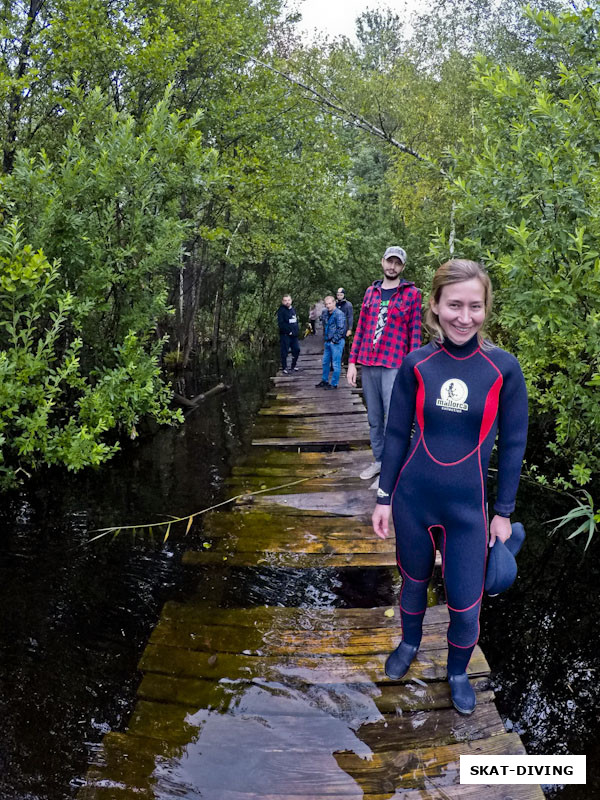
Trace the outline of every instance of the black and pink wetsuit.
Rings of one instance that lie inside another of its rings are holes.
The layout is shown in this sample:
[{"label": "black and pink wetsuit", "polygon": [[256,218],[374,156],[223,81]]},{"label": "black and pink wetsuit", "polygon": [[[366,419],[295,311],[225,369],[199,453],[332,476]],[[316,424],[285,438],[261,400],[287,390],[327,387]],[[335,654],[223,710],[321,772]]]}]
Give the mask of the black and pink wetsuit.
[{"label": "black and pink wetsuit", "polygon": [[404,641],[419,646],[427,598],[427,587],[433,571],[436,543],[442,554],[446,597],[450,614],[448,674],[464,672],[479,636],[479,615],[484,586],[488,538],[486,479],[491,452],[498,432],[498,486],[494,511],[507,518],[514,509],[527,433],[528,409],[524,378],[516,358],[500,348],[481,349],[476,336],[460,347],[446,339],[442,345],[431,343],[405,356],[394,386],[387,425],[377,502],[392,505],[397,545],[397,561],[403,580],[400,605]]}]

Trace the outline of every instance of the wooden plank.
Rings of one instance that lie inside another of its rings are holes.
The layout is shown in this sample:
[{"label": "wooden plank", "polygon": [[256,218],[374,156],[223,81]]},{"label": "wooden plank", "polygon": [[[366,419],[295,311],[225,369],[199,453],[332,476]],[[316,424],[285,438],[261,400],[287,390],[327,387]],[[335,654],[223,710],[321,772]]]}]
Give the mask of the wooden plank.
[{"label": "wooden plank", "polygon": [[[183,603],[168,601],[163,608],[161,618],[188,619],[190,624],[225,625],[240,627],[259,627],[264,630],[287,630],[294,632],[299,630],[332,631],[348,630],[362,628],[369,629],[388,628],[399,629],[399,613],[397,608],[384,606],[369,608],[356,608],[348,609],[328,608],[261,606],[229,608],[206,607],[203,601],[192,596]],[[449,624],[449,615],[446,605],[434,605],[426,609],[424,620],[424,627],[441,623]]]},{"label": "wooden plank", "polygon": [[254,537],[256,541],[260,541],[262,535],[284,537],[292,541],[312,541],[346,537],[358,540],[371,540],[375,537],[371,526],[352,517],[328,516],[306,517],[300,512],[296,515],[290,515],[283,521],[281,516],[253,506],[241,506],[235,510],[209,513],[204,517],[203,528],[205,535],[212,537],[229,535]]},{"label": "wooden plank", "polygon": [[[332,446],[340,443],[340,437],[334,435],[317,434],[309,436],[301,436],[293,438],[277,438],[277,437],[253,439],[251,443],[253,447],[308,447],[320,445],[328,446]],[[358,444],[365,444],[370,440],[367,434],[357,434],[355,435],[347,435],[341,438],[345,442],[352,442]]]},{"label": "wooden plank", "polygon": [[[405,712],[445,708],[452,709],[448,684],[444,681],[421,685],[411,682],[403,684],[389,682],[376,687],[369,684],[327,684],[317,687],[309,687],[310,692],[303,692],[301,687],[289,687],[285,689],[280,685],[261,684],[261,688],[269,693],[267,704],[270,716],[287,713],[289,696],[304,701],[299,714],[321,713],[322,693],[326,702],[333,700],[332,713],[347,706],[349,700],[356,705],[373,703],[379,712],[401,718]],[[256,684],[250,681],[239,681],[234,684],[155,673],[145,673],[138,689],[138,696],[143,699],[198,708],[210,708],[216,712],[227,712],[233,703],[240,714],[256,707],[254,702],[248,702],[247,698],[255,696]],[[493,700],[494,694],[489,688],[489,679],[483,676],[471,678],[471,682],[477,694],[478,703],[487,703]]]},{"label": "wooden plank", "polygon": [[314,511],[343,516],[370,518],[376,502],[374,492],[365,488],[364,490],[320,492],[314,492],[309,494],[259,495],[254,497],[254,505],[268,509],[273,514],[277,508],[287,507],[305,511]]},{"label": "wooden plank", "polygon": [[[454,709],[448,708],[407,713],[402,716],[383,715],[375,722],[359,725],[350,725],[360,740],[374,753],[394,752],[420,746],[443,745],[486,738],[505,733],[501,719],[493,703],[479,703],[471,716],[458,718]],[[277,713],[271,716],[268,696],[258,698],[258,705],[241,712],[236,704],[226,725],[221,727],[222,740],[217,739],[218,730],[208,746],[222,748],[236,747],[236,727],[244,726],[253,719],[260,720],[262,724],[279,731],[286,729],[295,731],[297,742],[292,735],[286,745],[287,752],[293,752],[304,758],[307,754],[316,755],[322,750],[322,743],[329,738],[335,748],[335,729],[344,719],[317,708],[304,705],[295,697],[287,697],[287,714],[282,712],[281,703]],[[203,726],[207,715],[216,713],[211,709],[204,714],[199,708],[140,700],[130,720],[128,734],[183,746],[192,741]],[[257,743],[261,755],[281,750],[282,744],[275,738],[268,737],[265,741]]]},{"label": "wooden plank", "polygon": [[[426,781],[427,789],[414,789],[405,791],[397,790],[392,800],[545,800],[545,795],[539,785],[513,784],[481,785],[448,785],[442,775],[442,779],[431,779]],[[372,800],[372,796],[365,795],[363,800]],[[237,800],[232,797],[226,799],[224,795],[223,800]]]},{"label": "wooden plank", "polygon": [[237,476],[226,480],[226,485],[230,493],[235,495],[245,492],[253,492],[266,489],[271,489],[273,493],[282,494],[292,490],[299,493],[305,493],[317,491],[335,491],[355,489],[360,491],[365,488],[365,483],[358,477],[349,478],[340,476],[309,478],[304,482],[291,487],[287,486],[292,480],[293,476],[286,476],[283,480],[280,475],[276,477],[248,476]]},{"label": "wooden plank", "polygon": [[347,478],[358,477],[357,467],[353,464],[341,465],[336,467],[327,465],[305,465],[290,463],[279,466],[261,466],[258,460],[257,461],[233,467],[232,472],[233,477],[243,477],[247,476],[254,477],[272,477],[291,476],[291,478],[314,477],[321,474],[325,474]]},{"label": "wooden plank", "polygon": [[[318,427],[328,428],[338,424],[341,426],[346,425],[367,424],[367,414],[364,406],[352,406],[347,412],[337,403],[331,406],[328,413],[324,413],[322,403],[318,401],[310,405],[318,411],[315,415],[306,418],[302,415],[285,416],[287,417],[265,415],[259,416],[253,426],[274,428],[279,427],[284,428],[293,426]],[[337,413],[334,412],[337,407]]]},{"label": "wooden plank", "polygon": [[[342,432],[350,432],[368,426],[367,415],[349,413],[340,418],[334,414],[327,416],[328,422],[316,424],[318,417],[304,417],[290,416],[281,418],[264,416],[257,420],[252,427],[253,435],[257,432],[266,435],[279,436],[311,433],[315,435],[320,432],[329,434],[338,429]],[[338,440],[338,446],[344,443],[344,438],[341,434]]]},{"label": "wooden plank", "polygon": [[396,567],[396,559],[395,552],[371,553],[339,553],[305,554],[289,552],[279,552],[233,553],[225,555],[221,552],[213,551],[202,552],[196,551],[189,551],[184,554],[182,563],[187,566],[207,566],[212,565],[234,567],[263,567],[305,569],[342,568]]},{"label": "wooden plank", "polygon": [[[399,628],[344,629],[339,631],[305,630],[296,631],[272,629],[264,631],[257,628],[230,626],[200,625],[196,622],[191,624],[187,619],[161,618],[151,635],[150,642],[157,645],[188,648],[196,651],[259,655],[267,652],[271,655],[346,655],[389,654],[402,638]],[[446,621],[424,627],[420,651],[437,650],[445,646],[447,624]]]},{"label": "wooden plank", "polygon": [[262,466],[305,465],[318,465],[318,468],[338,468],[344,465],[364,465],[373,461],[370,449],[354,450],[338,450],[334,452],[295,452],[274,450],[270,452],[252,450],[239,460],[239,464],[249,465],[256,464]]},{"label": "wooden plank", "polygon": [[[238,797],[269,796],[280,798],[296,795],[305,798],[312,795],[324,798],[356,794],[358,786],[366,796],[389,796],[397,790],[422,789],[438,780],[441,787],[457,785],[460,754],[496,755],[524,754],[524,748],[516,734],[500,734],[484,738],[444,745],[420,746],[406,750],[369,753],[367,745],[360,753],[336,751],[335,746],[303,758],[284,741],[280,749],[266,750],[241,748],[233,743],[228,747],[212,745],[201,740],[189,744],[185,752],[185,761],[196,760],[196,768],[192,773],[180,772],[177,787],[179,796],[185,796],[186,791],[198,797],[207,796],[223,799],[226,791],[231,798],[237,790]],[[184,755],[176,746],[153,739],[130,737],[124,743],[111,734],[107,739],[108,774],[111,780],[122,785],[136,786],[143,792],[150,783],[161,797],[161,782],[165,781],[165,789],[172,784],[173,768]],[[169,753],[175,755],[175,763],[164,762]],[[157,750],[165,768],[152,756]],[[133,751],[137,759],[132,763],[126,756]],[[145,763],[146,769],[140,769],[140,763]],[[355,736],[356,745],[361,741]]]},{"label": "wooden plank", "polygon": [[208,535],[204,538],[212,541],[202,550],[191,550],[187,553],[204,553],[208,550],[225,554],[230,554],[241,555],[251,553],[262,555],[276,552],[301,555],[320,554],[383,553],[395,554],[395,541],[393,537],[382,540],[378,538],[370,531],[371,536],[357,537],[353,533],[332,534],[317,538],[314,534],[292,538],[284,532],[278,530],[272,533],[264,533],[254,539],[251,532],[212,537]]},{"label": "wooden plank", "polygon": [[[282,657],[241,655],[225,653],[213,654],[175,647],[169,647],[150,643],[141,658],[139,668],[143,671],[188,677],[237,680],[254,678],[264,680],[291,681],[314,684],[333,683],[344,681],[352,683],[387,681],[383,665],[387,654],[348,656],[314,656]],[[439,680],[445,677],[447,654],[445,649],[421,652],[402,681],[405,682],[414,678],[425,681]],[[469,675],[483,675],[489,673],[489,668],[480,648],[476,646],[468,668]]]},{"label": "wooden plank", "polygon": [[315,401],[314,403],[305,403],[292,405],[283,403],[272,405],[262,409],[258,412],[260,417],[275,417],[279,418],[292,417],[322,418],[329,415],[334,416],[342,412],[345,416],[352,415],[366,416],[366,409],[362,403],[352,402],[345,402],[342,404],[332,404],[328,407],[324,407],[324,403]]},{"label": "wooden plank", "polygon": [[307,438],[315,439],[334,438],[337,431],[337,437],[335,441],[339,444],[350,438],[355,437],[368,432],[368,428],[366,416],[349,415],[353,420],[341,419],[337,423],[332,416],[330,425],[312,425],[312,417],[305,420],[290,417],[285,420],[278,420],[274,425],[266,417],[264,423],[254,425],[252,433],[254,439],[263,439],[267,438],[282,439],[286,438],[290,439]]},{"label": "wooden plank", "polygon": [[[539,786],[531,785],[448,785],[447,779],[427,779],[427,789],[396,790],[392,797],[388,791],[382,794],[361,793],[360,800],[545,800],[545,795]],[[100,785],[87,787],[81,790],[78,796],[81,800],[156,800],[157,796],[152,789],[130,789],[120,786],[104,786]],[[217,800],[323,800],[323,793],[280,794],[239,792],[221,789]],[[355,791],[348,790],[347,792],[327,795],[327,800],[357,800],[358,796]]]},{"label": "wooden plank", "polygon": [[[421,748],[397,753],[376,753],[368,761],[353,753],[336,754],[336,762],[343,772],[352,776],[366,794],[380,791],[384,788],[394,792],[398,788],[422,788],[425,778],[430,778],[444,776],[449,783],[457,781],[461,755],[523,755],[526,751],[518,736],[514,732],[477,740],[448,745]],[[318,770],[318,763],[313,764]]]}]

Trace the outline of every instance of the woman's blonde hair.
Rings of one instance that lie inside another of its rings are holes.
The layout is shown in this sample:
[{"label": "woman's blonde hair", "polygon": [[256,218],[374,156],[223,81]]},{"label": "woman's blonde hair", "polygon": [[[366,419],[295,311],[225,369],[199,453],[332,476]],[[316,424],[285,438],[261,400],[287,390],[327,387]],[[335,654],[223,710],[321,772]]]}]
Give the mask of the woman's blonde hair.
[{"label": "woman's blonde hair", "polygon": [[[430,306],[432,302],[439,304],[442,291],[445,286],[470,280],[474,278],[479,279],[484,288],[485,321],[487,320],[492,309],[493,295],[492,286],[489,276],[481,264],[477,262],[465,259],[451,259],[440,266],[434,275],[429,302],[425,315],[425,324],[433,339],[440,343],[444,341],[444,333],[439,321],[439,317]],[[477,334],[480,345],[484,345],[483,327]],[[488,348],[491,343],[487,343]]]}]

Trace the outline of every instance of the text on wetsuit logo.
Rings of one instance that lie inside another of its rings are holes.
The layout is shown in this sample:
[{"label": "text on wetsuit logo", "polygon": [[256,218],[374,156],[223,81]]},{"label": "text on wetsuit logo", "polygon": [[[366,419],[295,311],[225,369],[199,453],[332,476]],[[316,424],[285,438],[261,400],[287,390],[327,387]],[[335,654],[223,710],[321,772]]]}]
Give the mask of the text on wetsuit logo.
[{"label": "text on wetsuit logo", "polygon": [[446,381],[442,386],[440,390],[440,397],[436,401],[436,405],[444,410],[460,413],[463,411],[468,411],[468,404],[465,403],[468,395],[468,388],[462,380],[455,378]]}]

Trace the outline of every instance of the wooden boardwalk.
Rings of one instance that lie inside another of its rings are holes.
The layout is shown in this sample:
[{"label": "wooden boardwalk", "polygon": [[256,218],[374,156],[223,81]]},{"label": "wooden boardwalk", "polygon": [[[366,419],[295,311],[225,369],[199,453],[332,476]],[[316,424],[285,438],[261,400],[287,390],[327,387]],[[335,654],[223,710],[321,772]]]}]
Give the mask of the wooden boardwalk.
[{"label": "wooden boardwalk", "polygon": [[[356,475],[370,459],[367,418],[359,395],[342,382],[335,393],[313,387],[320,377],[319,341],[304,342],[300,372],[274,378],[274,389],[254,425],[252,452],[234,469],[228,485],[231,495],[263,491],[229,510],[206,517],[203,548],[185,553],[184,562],[202,578],[209,569],[223,576],[208,601],[200,591],[186,603],[167,603],[142,658],[138,701],[125,733],[107,733],[79,800],[169,800],[179,798],[222,800],[426,800],[543,800],[540,786],[462,786],[457,783],[460,754],[525,754],[520,737],[505,730],[488,686],[489,666],[477,646],[468,669],[479,698],[474,715],[463,718],[453,710],[445,677],[447,610],[442,604],[427,609],[422,647],[412,668],[401,682],[388,681],[383,670],[385,659],[401,638],[396,604],[372,607],[371,597],[361,597],[360,607],[337,607],[308,580],[314,575],[342,573],[378,581],[382,569],[395,571],[394,542],[377,540],[368,524],[375,496]],[[256,605],[250,596],[232,607],[227,578],[251,571],[281,587],[281,598],[270,605]],[[300,588],[307,588],[293,607],[284,601]]]}]

